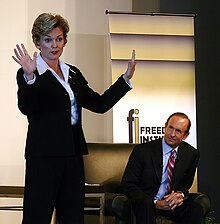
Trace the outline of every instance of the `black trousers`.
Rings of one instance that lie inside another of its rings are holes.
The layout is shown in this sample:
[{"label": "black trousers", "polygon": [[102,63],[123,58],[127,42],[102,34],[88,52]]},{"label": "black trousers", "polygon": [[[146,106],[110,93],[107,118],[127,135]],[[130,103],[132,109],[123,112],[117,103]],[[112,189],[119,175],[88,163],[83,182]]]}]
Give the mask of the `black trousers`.
[{"label": "black trousers", "polygon": [[146,196],[146,197],[139,198],[134,200],[132,200],[132,208],[135,214],[136,218],[136,223],[139,224],[156,224],[156,218],[157,214],[159,214],[163,216],[172,218],[176,223],[183,224],[201,224],[203,219],[203,208],[197,203],[193,201],[185,200],[183,204],[175,209],[174,211],[168,211],[160,210],[156,209],[153,201],[151,197]]},{"label": "black trousers", "polygon": [[23,207],[23,219],[22,224],[50,224],[54,208],[56,208],[56,213],[59,224],[84,224],[84,188],[85,184],[83,159],[82,156],[74,156],[72,157],[46,157],[28,158],[26,161],[26,166],[25,187]]}]

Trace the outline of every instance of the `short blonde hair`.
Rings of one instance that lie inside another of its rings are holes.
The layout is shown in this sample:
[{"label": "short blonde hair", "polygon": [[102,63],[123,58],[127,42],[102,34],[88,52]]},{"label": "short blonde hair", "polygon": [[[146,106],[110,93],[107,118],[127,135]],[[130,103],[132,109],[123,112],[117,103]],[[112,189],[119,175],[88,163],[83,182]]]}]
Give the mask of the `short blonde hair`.
[{"label": "short blonde hair", "polygon": [[32,31],[32,38],[35,44],[40,41],[40,39],[41,37],[46,35],[55,28],[58,27],[62,30],[64,35],[65,41],[66,44],[67,40],[67,34],[69,31],[69,25],[66,19],[64,19],[61,15],[48,13],[42,13],[36,18],[33,24]]}]

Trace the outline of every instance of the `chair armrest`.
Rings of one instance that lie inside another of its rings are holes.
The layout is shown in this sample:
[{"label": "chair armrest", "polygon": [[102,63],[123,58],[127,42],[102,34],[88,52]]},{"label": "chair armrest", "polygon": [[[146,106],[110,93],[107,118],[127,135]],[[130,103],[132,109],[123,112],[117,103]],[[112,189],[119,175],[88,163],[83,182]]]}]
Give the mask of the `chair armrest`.
[{"label": "chair armrest", "polygon": [[111,206],[112,212],[116,215],[121,218],[123,218],[122,210],[123,212],[125,205],[125,202],[126,204],[128,200],[127,196],[126,196],[122,194],[117,194],[116,196],[116,193],[112,199]]},{"label": "chair armrest", "polygon": [[111,204],[109,204],[109,206],[111,210],[112,213],[116,218],[117,223],[124,224],[130,224],[132,219],[131,206],[130,202],[127,197],[126,195],[122,194],[114,194],[114,195],[111,200]]},{"label": "chair armrest", "polygon": [[118,180],[110,179],[112,180],[108,180],[102,183],[102,184],[104,187],[104,191],[106,192],[119,194],[121,191],[121,184],[119,180]]},{"label": "chair armrest", "polygon": [[202,192],[199,192],[195,193],[189,193],[188,198],[190,200],[192,200],[196,202],[202,206],[203,208],[204,216],[205,216],[210,212],[211,206],[211,202],[210,198],[206,193]]}]

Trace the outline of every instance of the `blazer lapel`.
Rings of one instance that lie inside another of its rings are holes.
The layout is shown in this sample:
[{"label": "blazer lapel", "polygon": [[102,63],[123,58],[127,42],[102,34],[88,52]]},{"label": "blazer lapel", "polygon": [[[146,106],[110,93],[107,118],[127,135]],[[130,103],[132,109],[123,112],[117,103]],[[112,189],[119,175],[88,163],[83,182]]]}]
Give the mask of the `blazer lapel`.
[{"label": "blazer lapel", "polygon": [[77,81],[76,76],[74,70],[73,72],[71,68],[69,71],[69,79],[68,81],[73,92],[77,102],[78,107],[79,105],[79,98],[80,98],[79,96],[81,91],[80,90],[80,83],[77,83]]},{"label": "blazer lapel", "polygon": [[178,152],[177,157],[175,163],[175,165],[173,177],[173,183],[175,183],[178,178],[179,177],[183,175],[180,173],[184,172],[182,170],[183,165],[184,167],[185,160],[187,156],[186,149],[184,149],[184,146],[180,144],[179,149],[178,147]]},{"label": "blazer lapel", "polygon": [[74,71],[73,72],[70,68],[69,73],[69,77],[68,81],[70,85],[72,90],[75,92],[77,89],[77,82]]},{"label": "blazer lapel", "polygon": [[163,163],[162,146],[162,140],[158,141],[157,140],[154,148],[153,147],[152,154],[152,158],[154,166],[155,171],[159,182],[161,182],[162,176]]}]

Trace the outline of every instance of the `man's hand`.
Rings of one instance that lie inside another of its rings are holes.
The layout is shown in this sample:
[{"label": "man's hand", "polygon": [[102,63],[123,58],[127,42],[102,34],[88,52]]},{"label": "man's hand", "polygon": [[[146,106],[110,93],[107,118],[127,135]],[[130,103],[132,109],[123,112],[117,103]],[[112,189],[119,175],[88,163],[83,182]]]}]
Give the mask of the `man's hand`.
[{"label": "man's hand", "polygon": [[162,200],[158,200],[156,203],[156,208],[163,210],[175,210],[175,208],[181,206],[184,200],[184,199],[181,192],[176,192],[172,191],[171,193],[165,196],[164,197]]},{"label": "man's hand", "polygon": [[184,199],[181,193],[182,192],[176,192],[172,191],[170,194],[165,196],[164,198],[168,204],[171,209],[172,210],[173,210],[177,207],[178,207],[183,204]]},{"label": "man's hand", "polygon": [[171,207],[170,209],[168,202],[164,199],[160,199],[162,200],[157,200],[156,204],[155,205],[157,209],[164,210],[171,210]]}]

